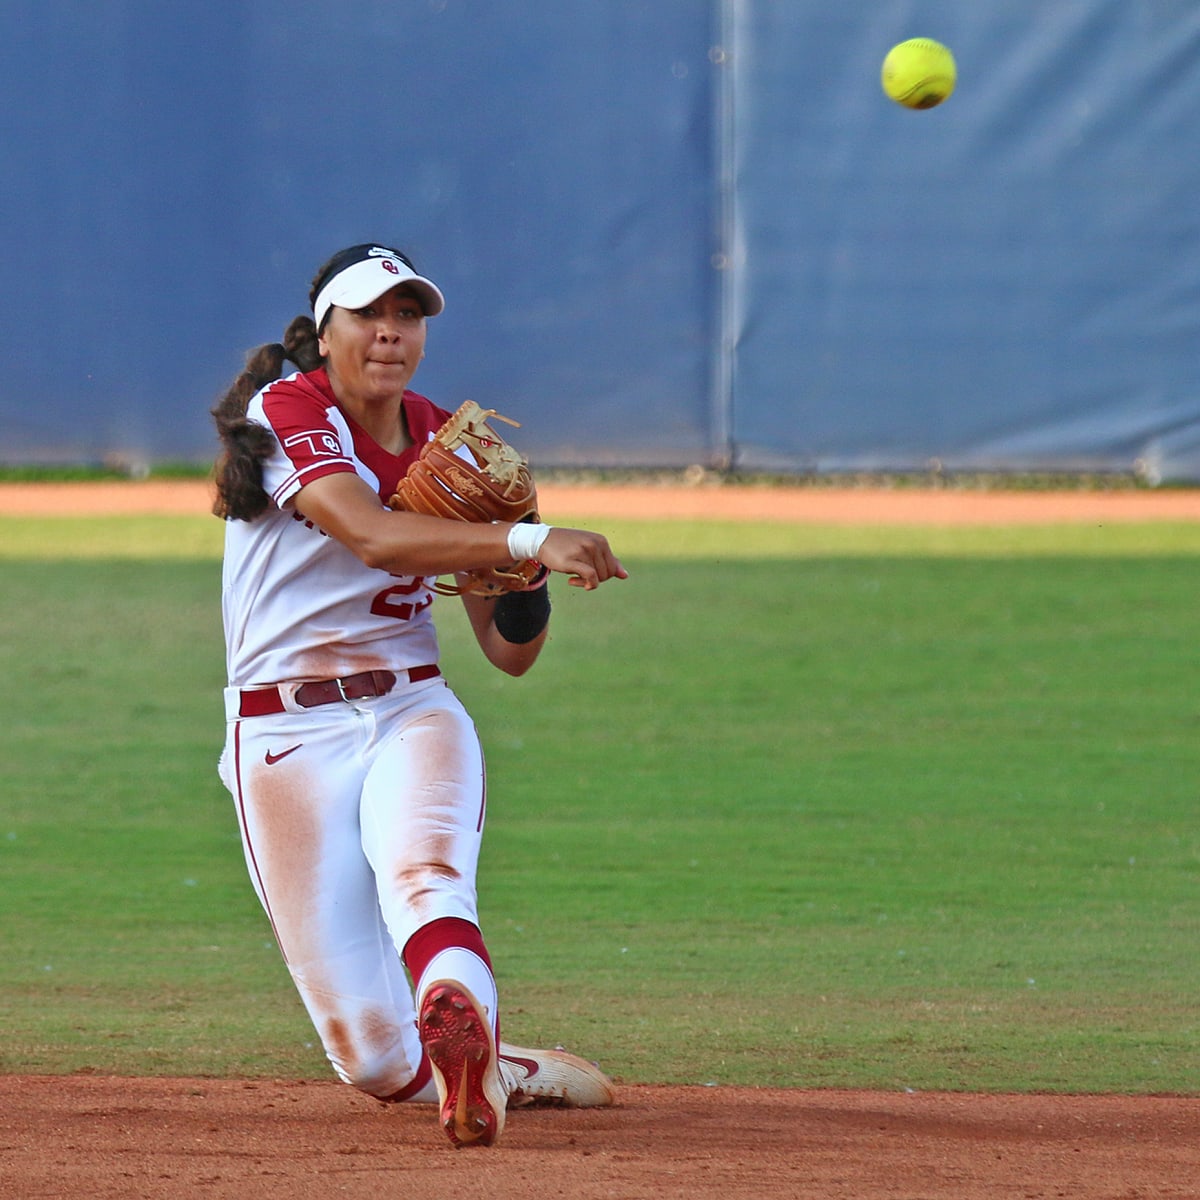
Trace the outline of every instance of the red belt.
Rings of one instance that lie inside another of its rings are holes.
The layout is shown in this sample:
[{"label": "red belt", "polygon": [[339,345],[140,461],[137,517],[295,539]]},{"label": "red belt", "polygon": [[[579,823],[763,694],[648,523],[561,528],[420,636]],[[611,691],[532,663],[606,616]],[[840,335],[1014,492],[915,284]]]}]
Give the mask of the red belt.
[{"label": "red belt", "polygon": [[[295,703],[305,709],[339,701],[347,701],[387,695],[395,687],[398,677],[406,677],[408,682],[413,683],[437,677],[441,672],[436,664],[404,669],[399,674],[386,670],[369,671],[341,678],[301,684],[294,693]],[[272,687],[243,690],[240,694],[239,716],[244,717],[271,715],[287,711],[279,687]]]}]

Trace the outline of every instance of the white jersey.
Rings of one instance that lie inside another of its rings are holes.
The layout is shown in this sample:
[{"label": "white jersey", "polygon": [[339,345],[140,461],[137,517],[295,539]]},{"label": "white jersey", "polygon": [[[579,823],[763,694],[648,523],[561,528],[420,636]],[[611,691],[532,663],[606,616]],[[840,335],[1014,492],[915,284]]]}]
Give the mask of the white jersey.
[{"label": "white jersey", "polygon": [[431,616],[431,578],[394,576],[364,565],[350,550],[303,518],[291,503],[299,489],[316,479],[336,472],[357,472],[380,496],[383,505],[425,442],[450,414],[413,392],[404,393],[404,415],[415,444],[398,456],[387,452],[339,408],[323,368],[306,374],[297,373],[267,385],[250,402],[246,415],[275,434],[276,446],[264,464],[263,485],[271,501],[266,511],[252,521],[228,520],[226,526],[222,600],[229,686],[243,687],[299,680],[338,678],[368,670],[387,670],[433,664],[438,660],[437,640]]}]

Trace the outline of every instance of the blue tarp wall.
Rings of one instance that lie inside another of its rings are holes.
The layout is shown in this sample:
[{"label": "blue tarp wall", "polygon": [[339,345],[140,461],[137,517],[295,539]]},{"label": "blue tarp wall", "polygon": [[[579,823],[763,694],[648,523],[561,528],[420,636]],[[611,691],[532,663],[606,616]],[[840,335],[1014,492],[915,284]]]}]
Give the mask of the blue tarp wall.
[{"label": "blue tarp wall", "polygon": [[[414,385],[450,408],[469,396],[524,422],[518,441],[537,465],[680,467],[692,464],[752,471],[1139,471],[1150,479],[1200,479],[1200,153],[1200,7],[1192,0],[884,0],[840,5],[790,0],[210,0],[9,0],[0,11],[2,189],[0,463],[205,461],[215,450],[207,412],[252,345],[275,338],[304,304],[314,268],[337,247],[372,238],[402,245],[448,294],[447,312],[430,323],[429,354]],[[917,34],[949,43],[961,70],[956,95],[934,111],[904,111],[881,94],[878,67],[891,44]]]}]

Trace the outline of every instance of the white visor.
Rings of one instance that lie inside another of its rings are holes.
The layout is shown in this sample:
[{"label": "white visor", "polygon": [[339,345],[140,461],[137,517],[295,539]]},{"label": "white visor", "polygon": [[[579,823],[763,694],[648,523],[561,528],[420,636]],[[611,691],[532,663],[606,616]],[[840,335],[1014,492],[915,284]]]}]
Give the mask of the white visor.
[{"label": "white visor", "polygon": [[319,330],[331,305],[353,310],[365,307],[398,285],[408,285],[418,297],[426,316],[435,316],[444,309],[444,296],[433,282],[417,273],[400,259],[384,251],[373,251],[371,256],[349,266],[331,278],[317,295],[314,305],[314,320]]}]

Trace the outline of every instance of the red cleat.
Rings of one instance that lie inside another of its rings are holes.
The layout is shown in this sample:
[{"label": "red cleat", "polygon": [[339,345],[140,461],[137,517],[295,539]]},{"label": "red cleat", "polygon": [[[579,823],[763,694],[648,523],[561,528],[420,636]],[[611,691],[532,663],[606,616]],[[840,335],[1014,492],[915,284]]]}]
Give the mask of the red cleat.
[{"label": "red cleat", "polygon": [[500,1074],[497,1049],[485,1009],[463,985],[450,979],[431,983],[420,1006],[419,1035],[431,1062],[440,1102],[440,1121],[454,1146],[493,1145],[502,1133],[506,1116],[507,1090]]}]

